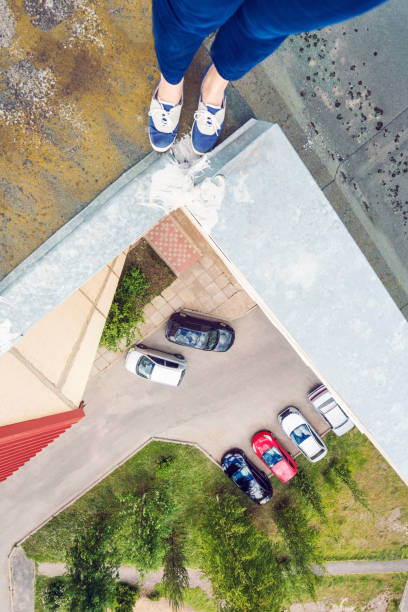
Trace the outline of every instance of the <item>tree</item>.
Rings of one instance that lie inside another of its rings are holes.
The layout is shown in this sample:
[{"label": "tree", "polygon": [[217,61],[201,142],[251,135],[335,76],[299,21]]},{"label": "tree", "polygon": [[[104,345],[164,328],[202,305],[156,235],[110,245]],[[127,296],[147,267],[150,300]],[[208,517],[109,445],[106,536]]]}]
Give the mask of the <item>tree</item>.
[{"label": "tree", "polygon": [[318,533],[316,529],[309,524],[306,512],[300,505],[296,504],[288,497],[284,497],[274,506],[274,518],[285,544],[289,551],[290,556],[289,571],[293,580],[297,580],[299,584],[305,585],[312,597],[315,597],[315,591],[317,582],[317,578],[313,570],[313,564],[321,565],[322,560],[320,550],[318,546]]},{"label": "tree", "polygon": [[295,478],[290,481],[290,487],[300,494],[306,504],[313,508],[318,515],[325,521],[327,520],[326,514],[324,509],[321,495],[317,483],[317,479],[318,475],[316,471],[308,470],[302,467],[299,467]]},{"label": "tree", "polygon": [[202,513],[200,528],[200,548],[201,568],[210,580],[218,607],[229,612],[258,612],[264,610],[280,612],[283,599],[283,578],[274,547],[265,534],[259,530],[251,522],[245,510],[234,496],[221,495],[207,500],[206,505]]},{"label": "tree", "polygon": [[115,601],[115,593],[116,581],[120,564],[120,557],[114,543],[115,526],[107,516],[99,515],[91,518],[86,526],[79,528],[72,545],[66,552],[66,560],[67,572],[65,593],[69,604],[67,609],[71,612],[106,612],[106,607]]},{"label": "tree", "polygon": [[185,566],[184,543],[183,533],[174,525],[172,531],[165,541],[165,552],[163,560],[164,569],[162,581],[164,594],[171,606],[173,611],[177,611],[183,603],[184,599],[184,591],[188,588],[189,584],[188,572]]},{"label": "tree", "polygon": [[162,540],[169,534],[173,508],[163,490],[151,490],[140,496],[129,494],[120,496],[121,505],[119,515],[121,526],[119,538],[121,551],[126,561],[132,563],[141,574],[160,565],[163,554]]}]

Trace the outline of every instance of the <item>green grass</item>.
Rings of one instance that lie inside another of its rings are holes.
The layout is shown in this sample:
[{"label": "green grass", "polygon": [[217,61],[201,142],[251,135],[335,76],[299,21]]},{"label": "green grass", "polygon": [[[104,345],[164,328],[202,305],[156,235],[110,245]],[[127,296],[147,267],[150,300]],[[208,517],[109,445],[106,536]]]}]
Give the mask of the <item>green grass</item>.
[{"label": "green grass", "polygon": [[43,603],[43,593],[48,584],[56,578],[51,578],[41,575],[36,572],[35,578],[34,589],[35,600],[34,603],[34,612],[49,612],[46,608]]},{"label": "green grass", "polygon": [[217,608],[213,602],[206,594],[203,590],[198,587],[187,589],[184,601],[185,605],[189,607],[198,612],[217,612]]},{"label": "green grass", "polygon": [[35,580],[35,587],[34,585],[35,591],[35,612],[46,612],[45,608],[42,601],[42,594],[44,590],[50,579],[46,577],[40,575],[36,575]]},{"label": "green grass", "polygon": [[[79,515],[89,515],[109,506],[118,494],[131,490],[142,491],[152,484],[157,483],[168,490],[177,506],[177,514],[187,530],[186,550],[189,567],[197,567],[195,536],[195,526],[199,503],[218,488],[222,486],[245,502],[245,498],[217,467],[198,450],[189,446],[169,443],[152,442],[71,506],[56,516],[40,530],[24,542],[23,546],[28,556],[39,562],[48,561],[53,562],[64,561],[64,552]],[[162,460],[169,457],[171,461],[167,464]]]},{"label": "green grass", "polygon": [[[386,598],[388,603],[388,609],[392,610],[394,605],[398,603],[401,599],[407,578],[407,574],[403,573],[399,574],[358,575],[344,576],[322,576],[317,591],[317,601],[326,605],[328,609],[335,605],[339,606],[343,601],[343,606],[348,607],[353,607],[356,611],[365,610],[368,603],[382,594],[386,594]],[[306,593],[295,600],[298,602],[304,603],[312,600],[309,595]],[[295,602],[294,598],[288,605]]]},{"label": "green grass", "polygon": [[[222,488],[239,498],[248,509],[254,521],[276,542],[281,542],[272,515],[272,508],[288,487],[274,479],[274,497],[271,503],[259,507],[253,504],[226,478],[222,472],[199,451],[189,446],[169,443],[153,442],[147,446],[74,504],[55,517],[39,531],[28,539],[23,545],[27,555],[37,561],[64,561],[64,550],[69,543],[71,535],[80,515],[88,515],[110,507],[118,494],[131,490],[136,490],[141,492],[153,484],[168,491],[177,507],[177,517],[186,529],[186,554],[188,567],[200,567],[197,552],[197,522],[199,510],[206,498]],[[325,560],[358,559],[396,559],[408,557],[408,538],[406,530],[408,507],[407,488],[369,441],[359,431],[355,430],[343,438],[337,438],[331,434],[327,437],[330,458],[335,453],[343,453],[348,456],[356,479],[369,498],[370,511],[355,502],[349,490],[344,486],[335,490],[322,479],[321,474],[327,464],[325,459],[311,468],[317,471],[318,480],[328,518],[327,524],[310,512],[310,519],[320,534],[320,546]]]},{"label": "green grass", "polygon": [[[365,610],[368,603],[385,592],[389,611],[398,610],[398,604],[402,596],[407,578],[406,572],[399,574],[384,574],[361,576],[322,576],[317,589],[317,601],[324,604],[328,607],[339,606],[343,601],[343,606],[355,608],[356,612]],[[199,587],[186,589],[184,604],[197,612],[216,612],[216,607],[213,602]],[[43,590],[51,579],[37,574],[35,582],[35,612],[47,612],[42,603],[42,594]],[[310,601],[310,596],[306,592],[286,602],[287,607],[293,603],[305,603]],[[159,583],[153,588],[163,597],[161,584]]]},{"label": "green grass", "polygon": [[[408,558],[408,543],[406,511],[408,510],[408,489],[391,467],[364,435],[356,429],[340,439],[331,433],[325,438],[329,452],[326,458],[311,467],[302,456],[297,458],[298,464],[316,470],[320,489],[328,519],[327,524],[315,516],[311,515],[313,523],[320,534],[320,546],[325,560],[372,559],[395,559]],[[335,489],[325,482],[321,474],[335,453],[346,455],[353,470],[353,474],[360,487],[367,494],[370,510],[366,509],[354,500],[349,490],[343,486]],[[260,507],[251,504],[250,511],[254,519],[260,527],[267,531],[272,539],[279,541],[275,525],[271,518],[270,503]],[[288,486],[273,478],[275,504]],[[401,517],[390,521],[391,513],[400,511]]]}]

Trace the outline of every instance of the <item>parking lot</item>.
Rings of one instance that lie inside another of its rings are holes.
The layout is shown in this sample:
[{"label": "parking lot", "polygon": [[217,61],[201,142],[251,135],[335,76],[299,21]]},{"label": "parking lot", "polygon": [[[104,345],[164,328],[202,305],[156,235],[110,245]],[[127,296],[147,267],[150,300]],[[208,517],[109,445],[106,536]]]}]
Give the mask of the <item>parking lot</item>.
[{"label": "parking lot", "polygon": [[180,387],[173,388],[149,382],[124,370],[124,357],[102,375],[93,377],[89,382],[85,397],[89,407],[95,409],[103,403],[105,410],[110,403],[112,411],[118,416],[126,411],[129,416],[129,427],[134,427],[140,436],[142,431],[150,435],[197,443],[218,461],[227,449],[236,446],[251,454],[250,442],[252,434],[263,428],[270,429],[289,451],[294,453],[296,448],[280,429],[276,416],[286,405],[295,405],[301,410],[320,434],[327,432],[327,425],[316,413],[307,399],[307,392],[319,381],[316,376],[304,363],[258,307],[246,316],[233,322],[236,338],[233,346],[227,353],[212,353],[178,346],[165,340],[164,326],[143,340],[147,346],[174,353],[181,352],[187,360],[187,372]]}]

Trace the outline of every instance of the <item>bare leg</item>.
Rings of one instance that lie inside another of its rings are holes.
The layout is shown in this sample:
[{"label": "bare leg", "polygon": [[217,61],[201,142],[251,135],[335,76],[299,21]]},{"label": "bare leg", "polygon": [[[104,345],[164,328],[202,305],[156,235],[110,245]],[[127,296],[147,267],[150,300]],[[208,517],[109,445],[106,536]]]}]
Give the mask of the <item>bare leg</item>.
[{"label": "bare leg", "polygon": [[217,106],[222,106],[225,89],[228,83],[228,81],[221,77],[214,65],[212,64],[205,77],[202,87],[202,99],[204,103]]},{"label": "bare leg", "polygon": [[157,96],[159,99],[174,105],[178,105],[181,100],[183,87],[184,77],[178,84],[174,85],[167,82],[162,74],[157,94]]}]

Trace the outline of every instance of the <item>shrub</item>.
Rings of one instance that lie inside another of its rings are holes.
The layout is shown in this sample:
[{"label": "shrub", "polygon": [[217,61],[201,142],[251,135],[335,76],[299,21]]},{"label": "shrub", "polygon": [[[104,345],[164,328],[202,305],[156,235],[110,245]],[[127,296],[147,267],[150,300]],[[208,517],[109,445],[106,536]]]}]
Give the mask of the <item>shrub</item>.
[{"label": "shrub", "polygon": [[160,591],[156,586],[151,592],[147,594],[147,598],[151,600],[152,601],[159,601],[161,597],[161,593]]},{"label": "shrub", "polygon": [[139,588],[138,586],[129,584],[124,582],[118,582],[116,585],[116,593],[115,591],[116,601],[114,608],[115,612],[132,612],[136,600],[140,597]]},{"label": "shrub", "polygon": [[174,507],[164,490],[156,490],[152,489],[140,496],[130,493],[124,494],[120,496],[121,507],[120,512],[121,530],[118,538],[124,558],[133,565],[141,573],[159,567],[163,556],[163,539],[168,536],[171,528],[170,523]]},{"label": "shrub", "polygon": [[51,612],[55,612],[59,610],[62,610],[65,602],[65,589],[64,578],[59,577],[51,580],[47,585],[44,590],[43,595],[43,603],[46,610]]},{"label": "shrub", "polygon": [[100,346],[103,346],[109,350],[118,351],[120,342],[124,339],[127,347],[131,345],[134,340],[135,331],[138,331],[138,325],[144,322],[143,315],[143,308],[147,301],[149,294],[149,290],[150,284],[142,272],[135,266],[126,272],[121,281],[115,295],[105,323],[100,342]]}]

